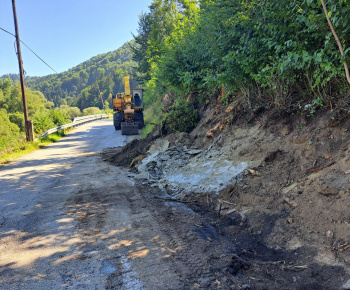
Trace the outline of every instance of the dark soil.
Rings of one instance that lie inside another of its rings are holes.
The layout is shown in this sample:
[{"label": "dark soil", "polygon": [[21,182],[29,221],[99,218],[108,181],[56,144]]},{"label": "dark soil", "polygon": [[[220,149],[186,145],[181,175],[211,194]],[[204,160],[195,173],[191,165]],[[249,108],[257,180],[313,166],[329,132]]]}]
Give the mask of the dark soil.
[{"label": "dark soil", "polygon": [[[274,215],[261,215],[257,213],[243,217],[239,213],[220,218],[217,212],[203,200],[179,201],[171,201],[170,197],[157,189],[138,183],[137,186],[151,210],[163,226],[162,230],[173,242],[173,248],[182,247],[172,258],[180,263],[186,263],[187,267],[178,271],[185,271],[182,275],[185,288],[224,289],[340,289],[342,284],[346,282],[347,273],[341,266],[330,266],[317,264],[313,258],[318,252],[314,247],[304,246],[294,250],[287,250],[271,248],[266,244],[265,239],[269,236],[278,220],[290,216],[287,211]],[[257,219],[262,226],[259,231],[255,228]]]}]

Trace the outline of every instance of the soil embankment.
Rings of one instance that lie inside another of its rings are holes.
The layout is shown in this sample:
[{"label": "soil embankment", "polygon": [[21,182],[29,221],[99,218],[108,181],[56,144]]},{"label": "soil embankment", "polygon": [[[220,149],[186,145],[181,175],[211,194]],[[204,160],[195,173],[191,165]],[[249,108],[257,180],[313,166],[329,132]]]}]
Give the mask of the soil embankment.
[{"label": "soil embankment", "polygon": [[[225,110],[218,102],[204,108],[199,126],[189,134],[173,134],[163,137],[155,136],[142,140],[135,141],[117,155],[110,152],[109,162],[120,165],[129,165],[134,158],[138,157],[138,164],[130,174],[141,183],[167,193],[170,200],[179,200],[191,205],[192,209],[210,219],[220,234],[232,243],[232,262],[227,269],[233,275],[252,275],[249,284],[254,290],[266,286],[289,289],[348,289],[350,257],[350,217],[348,209],[350,202],[349,184],[350,178],[349,152],[350,132],[350,121],[349,114],[326,109],[319,115],[307,117],[299,113],[285,117],[264,113],[252,117],[249,121],[232,120],[229,113],[232,108]],[[271,278],[276,284],[270,284]]]}]

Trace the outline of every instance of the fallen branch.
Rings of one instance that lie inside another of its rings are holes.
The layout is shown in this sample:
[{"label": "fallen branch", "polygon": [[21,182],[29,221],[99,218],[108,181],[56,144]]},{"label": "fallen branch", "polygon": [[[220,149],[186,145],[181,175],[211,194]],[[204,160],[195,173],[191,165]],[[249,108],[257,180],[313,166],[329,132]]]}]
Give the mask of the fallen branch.
[{"label": "fallen branch", "polygon": [[312,168],[307,170],[305,174],[307,175],[313,173],[321,171],[335,164],[335,162],[333,161],[331,162],[327,165],[321,168],[314,168],[316,169]]},{"label": "fallen branch", "polygon": [[339,118],[339,120],[335,122],[330,124],[329,127],[337,127],[343,120],[349,116],[349,112],[348,114],[346,114]]},{"label": "fallen branch", "polygon": [[297,207],[297,203],[293,201],[292,201],[287,197],[283,197],[284,201],[290,206],[293,208],[296,208]]}]

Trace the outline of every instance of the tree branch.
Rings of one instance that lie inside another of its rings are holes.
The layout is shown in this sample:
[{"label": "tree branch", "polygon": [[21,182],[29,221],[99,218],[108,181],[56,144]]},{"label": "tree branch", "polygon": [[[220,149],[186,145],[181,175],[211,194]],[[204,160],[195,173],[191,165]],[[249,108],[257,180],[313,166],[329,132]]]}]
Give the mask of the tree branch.
[{"label": "tree branch", "polygon": [[[341,43],[337,34],[336,33],[331,21],[328,15],[328,13],[324,0],[321,0],[323,8],[326,18],[331,30],[334,37],[338,45],[341,54],[344,58],[344,51]],[[348,66],[345,59],[343,61],[346,77],[349,84],[350,84],[350,75]]]}]

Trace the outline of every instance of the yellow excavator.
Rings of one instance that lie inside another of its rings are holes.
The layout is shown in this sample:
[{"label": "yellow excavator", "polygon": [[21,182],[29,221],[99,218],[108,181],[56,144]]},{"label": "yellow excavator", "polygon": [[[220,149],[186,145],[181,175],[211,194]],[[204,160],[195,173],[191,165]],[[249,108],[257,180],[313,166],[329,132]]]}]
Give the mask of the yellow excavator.
[{"label": "yellow excavator", "polygon": [[113,97],[114,124],[115,130],[121,130],[122,135],[138,135],[138,130],[144,127],[143,108],[143,89],[137,87],[131,90],[130,89],[130,80],[129,76],[124,76],[124,86],[125,90],[123,93],[119,93]]}]

